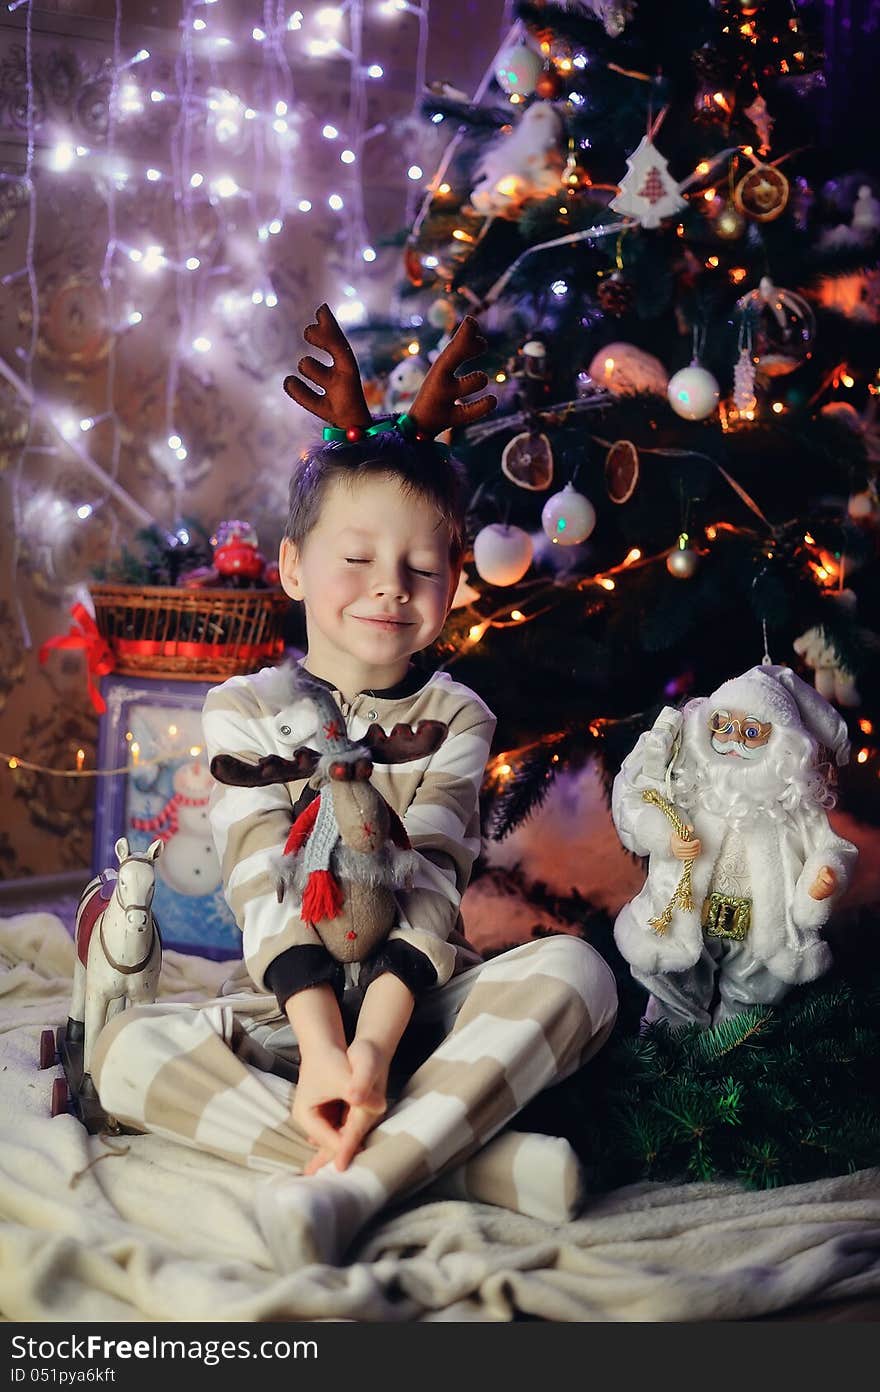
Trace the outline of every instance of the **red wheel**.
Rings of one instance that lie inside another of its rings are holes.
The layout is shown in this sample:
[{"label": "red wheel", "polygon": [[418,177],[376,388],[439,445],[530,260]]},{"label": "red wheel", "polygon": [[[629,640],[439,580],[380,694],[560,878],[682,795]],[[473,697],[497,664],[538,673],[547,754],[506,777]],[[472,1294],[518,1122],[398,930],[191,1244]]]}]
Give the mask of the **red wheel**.
[{"label": "red wheel", "polygon": [[52,1066],[56,1061],[56,1040],[54,1032],[50,1029],[44,1029],[41,1033],[39,1051],[39,1065],[41,1069],[46,1069]]},{"label": "red wheel", "polygon": [[51,1117],[67,1113],[69,1097],[66,1079],[62,1077],[54,1079],[51,1097]]}]

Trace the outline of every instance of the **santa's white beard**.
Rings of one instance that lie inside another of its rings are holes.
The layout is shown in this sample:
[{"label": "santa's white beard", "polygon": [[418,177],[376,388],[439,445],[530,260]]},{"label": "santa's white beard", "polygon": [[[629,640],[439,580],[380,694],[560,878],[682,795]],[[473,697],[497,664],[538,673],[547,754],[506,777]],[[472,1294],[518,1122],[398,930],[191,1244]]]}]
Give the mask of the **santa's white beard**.
[{"label": "santa's white beard", "polygon": [[799,806],[829,806],[834,804],[825,782],[813,761],[814,750],[808,737],[798,729],[776,726],[767,745],[748,753],[759,757],[741,758],[715,752],[701,711],[698,716],[685,720],[682,749],[672,776],[673,802],[684,811],[703,809],[735,828],[761,820],[782,821]]}]

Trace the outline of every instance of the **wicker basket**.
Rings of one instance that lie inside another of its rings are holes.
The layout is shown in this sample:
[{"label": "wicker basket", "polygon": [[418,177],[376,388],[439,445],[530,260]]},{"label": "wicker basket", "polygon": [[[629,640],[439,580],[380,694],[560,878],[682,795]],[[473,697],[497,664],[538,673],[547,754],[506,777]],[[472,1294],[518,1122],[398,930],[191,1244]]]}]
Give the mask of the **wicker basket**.
[{"label": "wicker basket", "polygon": [[275,662],[283,655],[282,620],[290,605],[288,597],[278,590],[242,589],[185,590],[168,587],[99,583],[90,585],[97,627],[115,655],[115,673],[182,680],[219,680]]}]

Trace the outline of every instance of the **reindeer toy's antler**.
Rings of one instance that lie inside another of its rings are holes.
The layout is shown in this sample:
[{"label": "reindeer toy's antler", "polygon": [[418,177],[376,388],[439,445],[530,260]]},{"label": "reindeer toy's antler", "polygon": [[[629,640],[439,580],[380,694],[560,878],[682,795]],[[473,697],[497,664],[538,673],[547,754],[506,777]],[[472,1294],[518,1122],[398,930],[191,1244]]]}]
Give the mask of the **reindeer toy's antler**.
[{"label": "reindeer toy's antler", "polygon": [[424,757],[437,749],[447,733],[444,723],[424,719],[414,728],[397,724],[388,736],[379,724],[372,724],[361,742],[349,739],[342,716],[328,689],[313,679],[303,668],[294,668],[293,682],[296,694],[307,699],[317,708],[318,724],[314,739],[320,748],[298,747],[290,760],[272,754],[251,765],[228,755],[214,756],[210,771],[220,782],[242,786],[259,786],[309,777],[321,791],[292,825],[279,864],[281,898],[287,885],[302,897],[301,918],[317,930],[329,952],[340,961],[362,960],[380,944],[392,927],[395,913],[393,888],[407,886],[416,862],[401,820],[370,782],[374,758],[387,764]]},{"label": "reindeer toy's antler", "polygon": [[477,369],[457,378],[456,369],[485,351],[487,345],[473,317],[466,316],[445,348],[430,367],[410,411],[390,420],[373,421],[366,403],[357,362],[347,338],[326,303],[316,309],[316,321],[304,329],[305,341],[329,354],[333,362],[328,365],[309,355],[300,359],[297,370],[321,391],[290,375],[283,380],[284,389],[295,402],[324,423],[324,439],[356,443],[366,437],[394,427],[418,441],[431,439],[447,428],[472,424],[488,415],[498,402],[492,394],[467,403],[460,399],[483,390],[488,384],[487,374]]}]

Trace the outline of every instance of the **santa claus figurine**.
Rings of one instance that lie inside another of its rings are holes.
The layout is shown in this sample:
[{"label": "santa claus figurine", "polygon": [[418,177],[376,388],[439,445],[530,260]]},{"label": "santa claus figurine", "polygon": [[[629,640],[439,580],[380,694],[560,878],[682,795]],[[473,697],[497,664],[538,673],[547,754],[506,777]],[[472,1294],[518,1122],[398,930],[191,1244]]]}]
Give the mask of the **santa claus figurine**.
[{"label": "santa claus figurine", "polygon": [[763,664],[724,684],[710,697],[690,700],[681,712],[667,707],[625,760],[612,788],[612,817],[625,848],[649,859],[647,880],[641,892],[619,912],[614,937],[634,976],[650,993],[644,1020],[710,1027],[757,1004],[774,1004],[795,985],[817,978],[830,967],[830,950],[819,933],[848,884],[857,858],[857,849],[832,831],[825,810],[833,805],[831,762],[846,764],[849,748],[845,723],[830,704],[788,668]]}]

